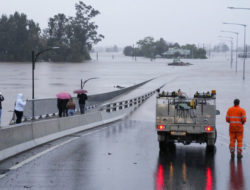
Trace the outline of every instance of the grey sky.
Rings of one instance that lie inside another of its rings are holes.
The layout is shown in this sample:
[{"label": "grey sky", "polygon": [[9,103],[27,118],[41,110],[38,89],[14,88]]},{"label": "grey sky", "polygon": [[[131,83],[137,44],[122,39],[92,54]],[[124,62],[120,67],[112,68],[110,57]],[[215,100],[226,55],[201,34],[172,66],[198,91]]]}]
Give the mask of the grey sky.
[{"label": "grey sky", "polygon": [[[241,45],[243,42],[243,27],[238,26],[222,25],[222,21],[240,23],[248,25],[247,32],[247,43],[250,44],[250,11],[244,10],[233,10],[227,9],[228,6],[243,7],[250,7],[250,0],[84,0],[85,3],[92,6],[101,12],[94,21],[99,25],[99,33],[105,35],[105,39],[98,46],[108,46],[116,44],[120,46],[130,45],[147,36],[151,36],[158,40],[161,36],[169,42],[177,42],[181,44],[189,43],[202,44],[215,44],[220,42],[218,35],[233,36],[230,34],[220,33],[220,30],[231,30],[240,32],[239,40]],[[48,18],[53,16],[58,13],[63,13],[70,17],[75,14],[74,5],[79,0],[0,0],[0,14],[12,14],[16,11],[27,14],[28,18],[33,20],[39,23],[42,29],[47,27]]]}]

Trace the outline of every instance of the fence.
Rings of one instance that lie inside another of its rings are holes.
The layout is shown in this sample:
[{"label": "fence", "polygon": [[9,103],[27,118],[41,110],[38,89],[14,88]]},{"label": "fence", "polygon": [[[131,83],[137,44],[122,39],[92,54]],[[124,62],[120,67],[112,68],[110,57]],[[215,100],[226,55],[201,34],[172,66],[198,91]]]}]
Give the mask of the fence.
[{"label": "fence", "polygon": [[[51,117],[55,116],[58,112],[57,103],[57,99],[55,98],[49,98],[47,99],[42,99],[28,100],[24,111],[24,118],[23,116],[24,121],[31,120],[32,116],[32,104],[34,100],[34,114],[35,118],[33,119],[39,119],[43,117]],[[88,99],[86,103],[86,109],[87,111],[91,109],[95,108],[100,105],[107,101],[112,99],[118,96],[128,92],[137,88],[154,79],[151,79],[146,81],[130,87],[106,93],[93,95],[88,96]],[[79,107],[77,98],[73,98],[74,102],[76,102],[76,110],[79,111]],[[13,120],[11,123],[13,124]]]}]

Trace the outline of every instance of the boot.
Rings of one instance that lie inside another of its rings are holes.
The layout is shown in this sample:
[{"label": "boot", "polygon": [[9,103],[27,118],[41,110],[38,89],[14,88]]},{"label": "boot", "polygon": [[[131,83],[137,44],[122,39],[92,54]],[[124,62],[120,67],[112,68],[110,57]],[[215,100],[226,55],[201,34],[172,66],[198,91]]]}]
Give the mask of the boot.
[{"label": "boot", "polygon": [[231,159],[234,159],[235,155],[233,151],[231,154]]},{"label": "boot", "polygon": [[244,156],[240,153],[240,155],[238,152],[237,157],[239,159],[240,159]]},{"label": "boot", "polygon": [[235,153],[235,148],[233,147],[229,147],[231,155],[231,159],[234,159],[235,156],[234,151]]},{"label": "boot", "polygon": [[243,157],[242,152],[242,147],[238,147],[237,150],[237,158],[241,159]]}]

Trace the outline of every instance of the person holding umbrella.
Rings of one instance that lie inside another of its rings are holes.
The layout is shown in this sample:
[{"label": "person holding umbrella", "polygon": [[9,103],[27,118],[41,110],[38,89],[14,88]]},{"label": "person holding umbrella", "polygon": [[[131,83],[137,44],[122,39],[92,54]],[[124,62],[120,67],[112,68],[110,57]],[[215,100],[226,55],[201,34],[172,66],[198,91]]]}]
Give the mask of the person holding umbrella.
[{"label": "person holding umbrella", "polygon": [[76,90],[73,92],[77,94],[77,98],[79,99],[79,105],[81,114],[84,114],[85,112],[85,103],[88,98],[87,94],[86,96],[87,91],[82,89],[78,89],[80,90]]},{"label": "person holding umbrella", "polygon": [[67,110],[66,106],[68,102],[71,97],[72,96],[68,93],[66,92],[63,92],[59,93],[56,95],[57,99],[57,105],[59,113],[59,117],[61,117],[64,116],[62,117],[68,116]]}]

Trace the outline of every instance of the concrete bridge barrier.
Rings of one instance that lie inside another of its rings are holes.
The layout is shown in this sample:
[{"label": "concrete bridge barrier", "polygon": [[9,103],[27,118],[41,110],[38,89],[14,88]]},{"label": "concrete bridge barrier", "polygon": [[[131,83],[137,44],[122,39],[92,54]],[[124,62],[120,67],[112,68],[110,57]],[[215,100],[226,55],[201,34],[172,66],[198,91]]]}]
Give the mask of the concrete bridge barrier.
[{"label": "concrete bridge barrier", "polygon": [[31,122],[26,122],[21,124],[13,125],[12,127],[6,128],[0,130],[0,161],[19,153],[45,143],[59,138],[65,136],[78,132],[89,129],[121,119],[130,113],[143,103],[147,99],[155,93],[155,90],[142,96],[127,100],[118,102],[101,105],[99,109],[82,115],[78,115],[67,117],[59,118],[55,118]]}]

